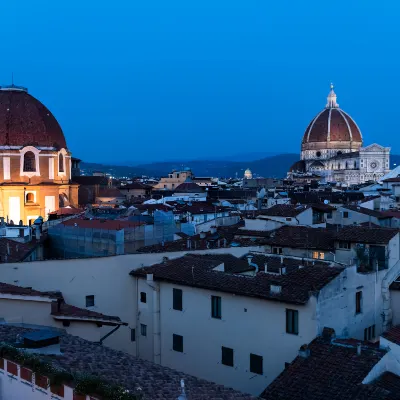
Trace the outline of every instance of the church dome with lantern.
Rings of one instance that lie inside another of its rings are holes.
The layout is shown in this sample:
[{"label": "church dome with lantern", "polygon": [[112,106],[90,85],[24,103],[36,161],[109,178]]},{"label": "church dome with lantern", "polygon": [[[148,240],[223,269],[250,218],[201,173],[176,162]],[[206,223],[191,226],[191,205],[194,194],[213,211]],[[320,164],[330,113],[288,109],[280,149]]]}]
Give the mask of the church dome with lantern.
[{"label": "church dome with lantern", "polygon": [[29,93],[26,88],[12,84],[8,86],[0,86],[0,155],[2,159],[0,165],[0,216],[16,224],[29,224],[39,217],[46,219],[49,213],[57,210],[63,206],[76,203],[78,186],[71,184],[71,154],[69,150],[61,127],[54,116],[47,107]]},{"label": "church dome with lantern", "polygon": [[302,145],[302,159],[326,159],[335,156],[335,155],[359,150],[362,145],[362,135],[358,126],[351,116],[341,109],[337,101],[337,97],[332,84],[325,108],[314,117],[310,122],[303,136]]},{"label": "church dome with lantern", "polygon": [[375,143],[368,146],[363,146],[363,140],[360,128],[351,116],[339,107],[332,83],[325,108],[316,115],[309,123],[302,137],[300,160],[294,163],[288,171],[288,178],[305,182],[316,180],[325,183],[329,182],[334,183],[340,182],[348,186],[370,181],[378,181],[389,172],[390,148],[379,145]]},{"label": "church dome with lantern", "polygon": [[252,179],[252,173],[250,169],[249,168],[245,170],[244,174],[244,178],[247,179]]}]

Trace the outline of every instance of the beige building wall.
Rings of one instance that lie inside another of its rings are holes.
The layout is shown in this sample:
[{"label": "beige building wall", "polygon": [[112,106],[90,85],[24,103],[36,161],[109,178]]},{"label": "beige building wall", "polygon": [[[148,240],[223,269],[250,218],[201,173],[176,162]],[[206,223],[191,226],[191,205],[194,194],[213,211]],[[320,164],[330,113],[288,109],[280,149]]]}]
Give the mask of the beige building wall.
[{"label": "beige building wall", "polygon": [[[144,254],[132,254],[108,257],[101,257],[89,259],[55,260],[39,261],[23,263],[6,263],[1,265],[1,282],[22,286],[30,286],[37,290],[46,291],[58,290],[62,292],[66,303],[82,308],[86,308],[86,295],[95,295],[95,306],[89,309],[108,315],[118,316],[124,322],[128,323],[128,326],[122,326],[113,334],[105,340],[104,344],[116,349],[125,351],[131,354],[136,354],[136,343],[131,341],[131,329],[136,329],[137,317],[137,304],[136,300],[137,292],[134,279],[128,275],[132,270],[162,262],[164,256],[171,259],[183,256],[187,251],[176,252]],[[229,253],[240,256],[250,251],[262,251],[262,247],[252,247],[224,248],[211,250],[197,251],[198,254],[213,253]],[[109,332],[111,327],[100,327],[100,331],[102,336]]]},{"label": "beige building wall", "polygon": [[[70,321],[70,326],[64,328],[62,321],[55,320],[51,314],[51,300],[44,298],[40,300],[34,300],[30,297],[20,297],[22,299],[0,298],[0,319],[4,319],[6,323],[15,324],[36,325],[61,329],[63,329],[68,333],[85,339],[91,341],[100,341],[102,330],[94,323],[75,321]],[[106,327],[105,329],[111,330],[114,327]]]}]

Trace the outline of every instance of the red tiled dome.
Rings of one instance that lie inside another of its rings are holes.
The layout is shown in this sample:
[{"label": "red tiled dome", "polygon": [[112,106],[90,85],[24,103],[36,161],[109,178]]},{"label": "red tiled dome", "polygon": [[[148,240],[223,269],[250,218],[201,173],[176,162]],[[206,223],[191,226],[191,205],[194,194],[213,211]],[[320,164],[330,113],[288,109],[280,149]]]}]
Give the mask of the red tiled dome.
[{"label": "red tiled dome", "polygon": [[302,143],[319,142],[358,142],[362,143],[362,135],[357,125],[349,115],[339,108],[326,108],[313,119],[308,126],[304,134]]},{"label": "red tiled dome", "polygon": [[57,149],[67,148],[65,138],[61,128],[57,121],[50,111],[39,101],[24,90],[16,87],[9,88],[0,88],[0,146],[26,146],[31,145],[37,147],[53,147]]}]

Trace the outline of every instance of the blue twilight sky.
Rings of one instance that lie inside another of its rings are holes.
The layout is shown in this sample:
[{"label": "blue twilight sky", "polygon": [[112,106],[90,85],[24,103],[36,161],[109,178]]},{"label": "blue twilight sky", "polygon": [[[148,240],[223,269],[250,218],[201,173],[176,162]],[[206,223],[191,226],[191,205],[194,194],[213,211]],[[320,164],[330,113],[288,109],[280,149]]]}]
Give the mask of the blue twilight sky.
[{"label": "blue twilight sky", "polygon": [[348,0],[325,1],[317,0],[181,0],[51,1],[13,0],[1,2],[0,82],[9,84],[13,70],[16,84],[27,86],[32,94],[48,106],[60,123],[74,155],[87,161],[110,162],[141,162],[157,160],[216,157],[246,152],[298,152],[303,132],[309,121],[325,104],[331,81],[335,82],[339,105],[359,123],[367,145],[375,141],[392,147],[394,153],[400,153],[399,117],[400,69],[400,0]]}]

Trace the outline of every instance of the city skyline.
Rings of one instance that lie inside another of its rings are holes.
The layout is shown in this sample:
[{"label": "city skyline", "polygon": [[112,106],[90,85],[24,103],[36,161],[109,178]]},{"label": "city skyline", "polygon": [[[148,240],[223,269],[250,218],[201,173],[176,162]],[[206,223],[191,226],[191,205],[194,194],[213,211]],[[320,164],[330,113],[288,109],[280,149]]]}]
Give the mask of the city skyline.
[{"label": "city skyline", "polygon": [[12,72],[16,84],[28,87],[30,93],[48,106],[61,125],[68,140],[68,147],[74,155],[86,161],[111,163],[123,160],[133,163],[160,160],[204,158],[205,153],[213,158],[257,151],[280,153],[299,153],[299,140],[313,116],[324,107],[330,83],[334,82],[340,106],[357,121],[366,143],[379,142],[392,148],[392,154],[397,154],[400,148],[394,116],[397,110],[397,94],[400,84],[396,79],[399,59],[393,50],[400,32],[394,17],[400,6],[392,0],[384,5],[335,3],[334,9],[328,4],[312,1],[305,4],[275,4],[231,2],[223,1],[216,6],[212,1],[194,2],[172,1],[166,5],[161,2],[143,5],[124,2],[112,9],[90,2],[80,5],[74,1],[67,7],[53,5],[44,11],[27,2],[17,9],[15,4],[2,5],[3,14],[8,15],[1,28],[4,37],[3,52],[9,56],[0,68],[1,84],[10,84]]}]

